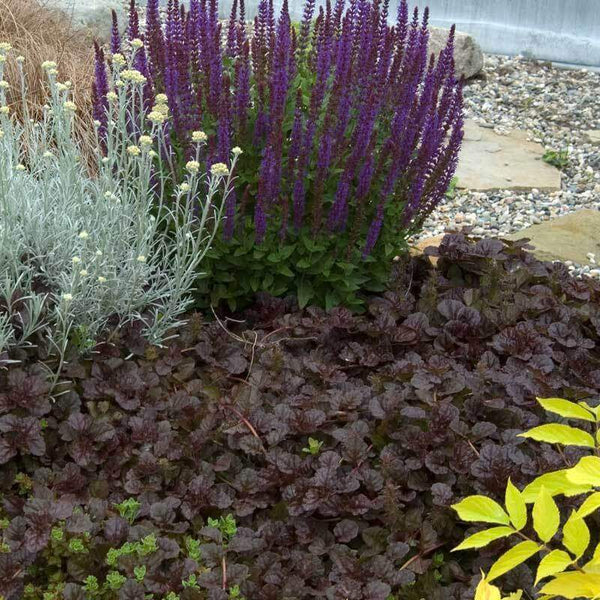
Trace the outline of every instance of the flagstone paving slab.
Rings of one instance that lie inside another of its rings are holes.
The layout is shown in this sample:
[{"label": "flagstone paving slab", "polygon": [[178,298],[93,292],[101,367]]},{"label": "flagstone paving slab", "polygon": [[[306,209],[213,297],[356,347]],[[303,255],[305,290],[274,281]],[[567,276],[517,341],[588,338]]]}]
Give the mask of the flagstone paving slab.
[{"label": "flagstone paving slab", "polygon": [[513,190],[526,190],[535,189],[547,192],[561,190],[561,171],[541,160],[545,150],[541,145],[528,140],[526,131],[514,130],[507,135],[499,135],[491,129],[482,127],[470,120],[465,123],[465,136],[457,173],[458,187],[474,191],[484,191],[504,189]]},{"label": "flagstone paving slab", "polygon": [[579,264],[589,263],[588,254],[593,254],[600,258],[600,211],[591,209],[585,209],[525,229],[505,236],[508,240],[516,240],[524,238],[530,238],[530,244],[535,247],[534,253],[540,260],[559,260],[564,262],[569,261]]},{"label": "flagstone paving slab", "polygon": [[596,129],[597,130],[588,130],[584,132],[586,136],[592,144],[596,145],[600,145],[600,130]]}]

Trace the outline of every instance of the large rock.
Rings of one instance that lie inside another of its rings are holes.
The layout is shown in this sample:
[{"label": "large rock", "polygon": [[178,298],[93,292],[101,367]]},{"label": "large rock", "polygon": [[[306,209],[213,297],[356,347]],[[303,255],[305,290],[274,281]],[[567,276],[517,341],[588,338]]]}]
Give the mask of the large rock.
[{"label": "large rock", "polygon": [[527,140],[527,132],[515,129],[508,135],[499,135],[490,129],[479,126],[469,119],[465,125],[465,135],[456,175],[459,187],[475,191],[486,191],[499,189],[520,190],[538,189],[544,191],[557,191],[561,189],[561,174],[559,170],[543,161],[544,148],[538,144]]},{"label": "large rock", "polygon": [[[418,240],[412,247],[410,250],[411,255],[416,256],[422,255],[428,247],[439,247],[441,243],[445,236],[445,234],[441,234],[439,235]],[[430,256],[429,259],[430,263],[436,266],[438,261],[438,257]]]},{"label": "large rock", "polygon": [[[467,79],[476,75],[483,69],[484,63],[484,58],[482,50],[473,37],[465,33],[457,32],[455,39],[455,50],[454,54],[455,62],[455,67],[457,78],[464,77]],[[450,30],[431,26],[430,31],[429,54],[433,53],[437,56],[446,45]]]},{"label": "large rock", "polygon": [[596,145],[600,145],[600,130],[596,129],[598,130],[588,130],[584,132],[587,138],[592,144]]},{"label": "large rock", "polygon": [[542,260],[549,260],[572,261],[579,264],[587,264],[589,260],[587,254],[592,253],[600,257],[600,211],[589,209],[585,209],[567,215],[505,236],[507,239],[514,240],[525,238],[530,238],[530,244],[535,247],[535,255]]}]

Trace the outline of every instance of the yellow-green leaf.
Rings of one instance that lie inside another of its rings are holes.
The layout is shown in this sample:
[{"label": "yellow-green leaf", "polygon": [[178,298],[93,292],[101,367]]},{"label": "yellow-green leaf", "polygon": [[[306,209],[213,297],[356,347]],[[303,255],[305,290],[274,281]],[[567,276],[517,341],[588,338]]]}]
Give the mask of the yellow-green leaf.
[{"label": "yellow-green leaf", "polygon": [[595,407],[590,406],[587,402],[583,401],[582,401],[578,403],[578,404],[588,410],[593,414],[595,415],[597,421],[600,420],[600,405],[599,405]]},{"label": "yellow-green leaf", "polygon": [[516,529],[520,530],[524,528],[527,522],[527,509],[525,501],[522,496],[521,492],[513,485],[509,478],[505,494],[505,505],[511,522]]},{"label": "yellow-green leaf", "polygon": [[469,522],[476,522],[497,523],[503,525],[510,525],[509,517],[498,503],[487,497],[479,495],[474,495],[466,498],[460,502],[452,506],[462,520]]},{"label": "yellow-green leaf", "polygon": [[597,510],[600,506],[600,492],[596,492],[588,496],[577,511],[577,516],[581,518],[585,518]]},{"label": "yellow-green leaf", "polygon": [[538,398],[537,400],[546,411],[554,413],[566,418],[570,418],[594,422],[596,421],[594,414],[592,413],[582,406],[564,399],[556,398],[548,398],[544,399]]},{"label": "yellow-green leaf", "polygon": [[532,512],[534,529],[542,541],[546,543],[556,534],[560,523],[560,514],[557,506],[549,492],[542,486],[539,494],[534,504]]},{"label": "yellow-green leaf", "polygon": [[587,548],[590,542],[590,532],[584,520],[576,515],[578,514],[574,511],[573,512],[563,527],[563,544],[571,553],[575,555],[575,559],[580,558]]},{"label": "yellow-green leaf", "polygon": [[490,584],[485,578],[482,572],[482,578],[479,583],[476,589],[474,600],[501,600],[501,594],[499,588]]},{"label": "yellow-green leaf", "polygon": [[461,544],[451,551],[455,551],[483,547],[494,541],[508,536],[516,532],[510,527],[502,526],[495,527],[474,534],[465,539]]},{"label": "yellow-green leaf", "polygon": [[566,470],[566,474],[568,481],[579,485],[600,486],[600,458],[595,456],[588,456],[582,458],[575,466],[570,469]]},{"label": "yellow-green leaf", "polygon": [[600,574],[600,557],[597,555],[600,544],[596,549],[595,553],[591,560],[584,564],[582,568],[584,572]]},{"label": "yellow-green leaf", "polygon": [[551,581],[546,584],[540,591],[540,593],[554,596],[560,596],[569,600],[573,600],[581,598],[594,598],[600,594],[600,575],[584,573],[574,571],[559,574]]},{"label": "yellow-green leaf", "polygon": [[503,600],[521,600],[523,592],[521,591],[523,590],[519,590],[519,591],[511,593],[509,596],[504,598]]},{"label": "yellow-green leaf", "polygon": [[543,558],[540,562],[537,572],[535,582],[536,585],[542,579],[564,571],[573,561],[569,554],[561,550],[553,550],[545,556]]},{"label": "yellow-green leaf", "polygon": [[521,494],[526,503],[530,503],[534,502],[538,496],[542,486],[544,486],[552,496],[560,495],[571,496],[582,494],[591,490],[591,486],[587,485],[575,485],[567,476],[568,470],[561,470],[545,474],[537,478],[524,489]]},{"label": "yellow-green leaf", "polygon": [[504,553],[492,566],[486,579],[491,582],[498,577],[506,573],[525,561],[541,549],[541,546],[532,541],[523,541]]},{"label": "yellow-green leaf", "polygon": [[530,438],[537,441],[560,444],[568,446],[582,446],[591,448],[595,448],[594,438],[589,433],[577,428],[562,424],[545,424],[518,435],[521,437]]},{"label": "yellow-green leaf", "polygon": [[600,543],[598,543],[595,549],[591,559],[582,567],[584,571],[594,573],[600,574]]}]

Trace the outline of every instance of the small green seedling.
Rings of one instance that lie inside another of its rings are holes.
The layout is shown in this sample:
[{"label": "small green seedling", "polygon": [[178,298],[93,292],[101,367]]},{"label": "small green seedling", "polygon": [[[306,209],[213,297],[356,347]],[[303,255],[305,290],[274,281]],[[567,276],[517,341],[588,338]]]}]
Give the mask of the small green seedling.
[{"label": "small green seedling", "polygon": [[561,170],[565,169],[569,163],[568,155],[568,151],[563,151],[547,150],[542,157],[543,161]]},{"label": "small green seedling", "polygon": [[89,574],[84,581],[84,587],[85,591],[89,594],[93,594],[99,591],[100,588],[98,580],[95,576]]},{"label": "small green seedling", "polygon": [[56,526],[52,528],[51,533],[51,539],[56,542],[61,542],[64,538],[64,533],[63,528],[59,526]]},{"label": "small green seedling", "polygon": [[445,197],[449,199],[453,199],[456,197],[458,184],[458,177],[453,177],[450,182],[448,188],[445,193]]},{"label": "small green seedling", "polygon": [[235,519],[230,513],[226,516],[218,519],[213,519],[209,517],[207,522],[209,526],[218,529],[222,534],[226,541],[228,541],[235,535],[237,531],[237,527]]},{"label": "small green seedling", "polygon": [[229,589],[229,599],[232,600],[246,600],[241,595],[241,591],[239,585],[235,585]]},{"label": "small green seedling", "polygon": [[69,551],[74,554],[82,554],[87,553],[87,549],[84,544],[83,540],[79,538],[72,538],[69,542],[68,547]]},{"label": "small green seedling", "polygon": [[195,539],[188,536],[185,541],[188,554],[189,558],[199,563],[201,557],[201,553],[200,548],[201,544],[200,540]]},{"label": "small green seedling", "polygon": [[135,520],[139,513],[140,507],[140,503],[136,499],[132,498],[128,498],[119,504],[116,504],[115,507],[118,511],[121,517],[127,520],[131,525]]},{"label": "small green seedling", "polygon": [[140,566],[134,567],[134,574],[136,581],[140,582],[140,583],[144,580],[146,573],[146,568],[145,564]]},{"label": "small green seedling", "polygon": [[308,447],[304,447],[301,452],[305,453],[310,454],[314,456],[319,454],[324,441],[320,441],[313,438],[309,437],[308,442]]},{"label": "small green seedling", "polygon": [[199,589],[198,583],[196,574],[191,573],[188,578],[184,580],[182,580],[182,585],[184,588]]},{"label": "small green seedling", "polygon": [[106,577],[106,584],[109,589],[115,591],[119,590],[122,587],[126,580],[126,577],[116,571],[110,571]]}]

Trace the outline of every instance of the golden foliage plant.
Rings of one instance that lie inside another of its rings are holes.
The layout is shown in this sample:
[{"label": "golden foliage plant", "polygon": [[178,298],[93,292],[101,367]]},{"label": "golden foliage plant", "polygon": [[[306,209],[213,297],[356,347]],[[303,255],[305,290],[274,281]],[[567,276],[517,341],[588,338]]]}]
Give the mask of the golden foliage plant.
[{"label": "golden foliage plant", "polygon": [[[600,598],[600,543],[594,546],[586,519],[600,507],[600,444],[600,406],[594,408],[583,402],[576,403],[559,398],[537,399],[544,409],[565,419],[587,423],[587,430],[566,424],[554,423],[539,426],[519,435],[539,442],[588,448],[591,455],[581,458],[575,466],[541,475],[522,490],[517,489],[509,479],[506,489],[504,506],[487,497],[479,495],[470,496],[452,506],[463,521],[489,523],[489,528],[467,537],[454,551],[481,548],[501,538],[513,538],[516,543],[496,560],[487,574],[483,574],[475,595],[475,600],[517,600],[521,598],[521,592],[503,598],[500,589],[491,582],[535,556],[539,558],[535,580],[539,595],[538,600],[564,598],[568,600]],[[554,497],[562,495],[570,497],[581,496],[579,508],[562,518]]]}]

